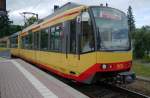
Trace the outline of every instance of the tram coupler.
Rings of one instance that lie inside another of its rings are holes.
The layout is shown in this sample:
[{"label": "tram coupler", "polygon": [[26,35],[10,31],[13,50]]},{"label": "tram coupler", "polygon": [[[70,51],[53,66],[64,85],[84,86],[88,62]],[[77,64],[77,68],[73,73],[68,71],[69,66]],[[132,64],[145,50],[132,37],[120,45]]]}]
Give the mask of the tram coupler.
[{"label": "tram coupler", "polygon": [[133,82],[134,82],[134,81],[136,78],[136,76],[134,72],[122,72],[118,74],[116,80],[121,84],[129,84]]}]

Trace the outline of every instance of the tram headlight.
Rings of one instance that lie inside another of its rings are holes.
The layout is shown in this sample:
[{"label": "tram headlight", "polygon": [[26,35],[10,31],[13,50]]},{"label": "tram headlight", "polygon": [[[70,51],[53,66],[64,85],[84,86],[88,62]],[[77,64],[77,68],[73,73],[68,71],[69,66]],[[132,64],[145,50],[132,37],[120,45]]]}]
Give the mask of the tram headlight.
[{"label": "tram headlight", "polygon": [[107,69],[107,66],[109,66],[105,64],[101,64],[103,65],[101,66],[103,70]]}]

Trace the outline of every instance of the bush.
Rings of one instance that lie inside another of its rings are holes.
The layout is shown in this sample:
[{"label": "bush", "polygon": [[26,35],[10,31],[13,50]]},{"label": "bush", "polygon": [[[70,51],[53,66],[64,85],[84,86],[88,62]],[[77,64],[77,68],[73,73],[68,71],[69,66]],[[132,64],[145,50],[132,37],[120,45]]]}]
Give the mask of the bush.
[{"label": "bush", "polygon": [[150,48],[150,30],[147,29],[147,27],[142,27],[141,29],[137,29],[133,34],[132,36],[133,44],[133,51],[134,57],[139,59],[140,58],[148,57],[149,56]]}]

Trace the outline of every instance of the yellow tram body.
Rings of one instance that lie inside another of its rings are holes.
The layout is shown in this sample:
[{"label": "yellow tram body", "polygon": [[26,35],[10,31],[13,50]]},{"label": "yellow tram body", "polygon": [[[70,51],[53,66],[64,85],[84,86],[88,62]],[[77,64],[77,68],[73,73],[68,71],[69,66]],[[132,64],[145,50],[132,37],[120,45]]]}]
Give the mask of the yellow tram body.
[{"label": "yellow tram body", "polygon": [[[28,61],[36,64],[46,69],[64,77],[75,80],[81,82],[85,82],[91,79],[91,77],[95,75],[98,72],[103,72],[101,73],[108,72],[122,71],[126,71],[130,70],[132,63],[132,52],[131,50],[127,51],[112,52],[100,51],[95,51],[78,55],[79,54],[72,54],[68,53],[67,56],[65,53],[49,51],[44,51],[31,49],[23,49],[21,48],[22,40],[21,42],[22,37],[26,36],[30,33],[28,32],[31,31],[34,33],[36,33],[41,30],[48,27],[52,26],[56,24],[62,23],[69,20],[75,19],[83,10],[89,8],[86,6],[80,6],[66,11],[57,15],[38,24],[33,25],[29,27],[28,27],[19,33],[17,38],[18,40],[18,47],[14,48],[11,48],[11,54],[14,56],[16,56],[24,59]],[[101,69],[100,65],[102,64],[110,64],[112,68],[105,70]]]}]

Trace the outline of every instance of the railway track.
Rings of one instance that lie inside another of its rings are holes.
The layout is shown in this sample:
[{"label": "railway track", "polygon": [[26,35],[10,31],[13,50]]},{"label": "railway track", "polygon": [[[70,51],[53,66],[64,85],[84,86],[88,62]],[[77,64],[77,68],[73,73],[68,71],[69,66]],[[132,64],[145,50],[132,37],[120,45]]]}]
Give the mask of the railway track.
[{"label": "railway track", "polygon": [[71,85],[71,86],[85,94],[91,98],[150,98],[150,97],[139,93],[134,91],[129,90],[126,88],[121,87],[108,84],[96,84],[92,85],[82,85],[84,86],[78,85],[80,86],[75,85]]},{"label": "railway track", "polygon": [[140,93],[133,91],[123,87],[117,86],[111,84],[101,83],[102,82],[89,85],[81,84],[74,83],[71,81],[63,78],[48,71],[44,69],[41,69],[44,71],[49,74],[54,76],[54,77],[67,84],[79,91],[83,93],[91,98],[150,98],[150,97]]},{"label": "railway track", "polygon": [[76,89],[85,94],[91,98],[150,98],[150,96],[145,95],[141,93],[137,92],[133,90],[128,90],[130,89],[126,88],[126,86],[123,87],[119,85],[116,85],[108,83],[102,82],[98,82],[100,83],[96,83],[91,85],[87,85],[83,84],[84,85],[78,85],[71,83],[69,85]]},{"label": "railway track", "polygon": [[137,77],[137,80],[145,81],[146,82],[150,82],[150,79],[143,77],[139,76],[135,76]]},{"label": "railway track", "polygon": [[117,90],[121,90],[119,91],[127,94],[133,98],[150,98],[150,97],[140,93],[126,89],[127,88],[117,87]]},{"label": "railway track", "polygon": [[116,86],[107,84],[105,85],[108,89],[108,87],[112,89],[111,90],[119,92],[128,96],[126,97],[129,98],[127,97],[133,98],[150,98],[150,97],[140,93],[130,90],[124,87]]}]

